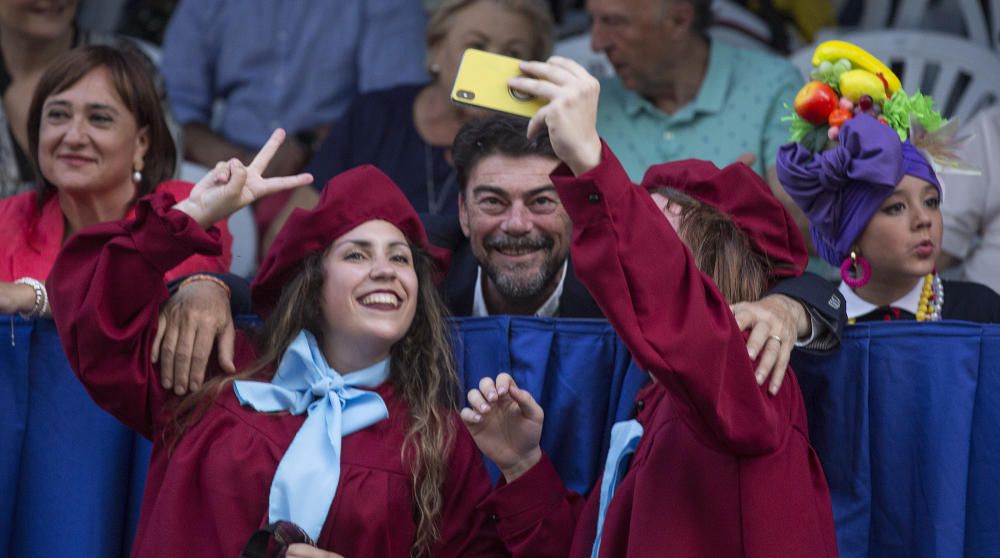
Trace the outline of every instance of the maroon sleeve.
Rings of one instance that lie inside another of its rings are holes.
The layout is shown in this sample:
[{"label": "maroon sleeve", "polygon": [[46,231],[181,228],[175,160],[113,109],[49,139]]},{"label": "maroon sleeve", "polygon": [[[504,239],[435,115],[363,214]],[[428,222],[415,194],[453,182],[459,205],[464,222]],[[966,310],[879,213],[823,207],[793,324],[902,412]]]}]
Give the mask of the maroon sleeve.
[{"label": "maroon sleeve", "polygon": [[514,557],[534,558],[559,558],[568,556],[577,522],[584,504],[584,499],[579,495],[565,489],[558,473],[547,456],[543,453],[542,460],[509,485],[502,480],[490,496],[483,501],[479,507],[496,518],[498,532],[507,548]]},{"label": "maroon sleeve", "polygon": [[193,254],[219,254],[218,229],[206,231],[183,212],[171,210],[175,200],[169,194],[156,194],[139,201],[135,219],[100,224],[83,230],[67,241],[55,263],[47,283],[53,314],[69,363],[96,403],[128,426],[149,438],[162,417],[163,403],[172,395],[162,388],[150,358],[152,342],[156,333],[159,305],[168,298],[163,275]]},{"label": "maroon sleeve", "polygon": [[468,432],[456,414],[452,413],[455,430],[455,442],[449,460],[449,476],[444,486],[441,522],[441,535],[432,555],[437,556],[488,557],[504,556],[508,554],[497,534],[495,521],[489,514],[478,507],[491,491],[491,484],[481,455]]},{"label": "maroon sleeve", "polygon": [[680,400],[688,403],[703,426],[730,452],[745,455],[769,453],[779,447],[789,428],[795,400],[791,392],[795,383],[787,381],[776,396],[768,395],[765,388],[757,385],[743,337],[726,302],[711,279],[698,270],[691,255],[646,192],[634,186],[609,148],[604,144],[601,164],[577,178],[562,164],[551,177],[573,222],[572,260],[576,274],[592,294],[638,364],[657,379]]},{"label": "maroon sleeve", "polygon": [[[229,271],[232,261],[232,250],[233,238],[228,228],[228,219],[222,219],[213,225],[220,231],[219,239],[222,249],[220,253],[207,254],[203,255],[197,254],[188,258],[166,273],[165,277],[168,282],[191,274],[207,272],[224,273]],[[174,196],[176,201],[182,201],[188,197],[194,185],[188,182],[172,180],[158,185],[156,192],[167,192]]]}]

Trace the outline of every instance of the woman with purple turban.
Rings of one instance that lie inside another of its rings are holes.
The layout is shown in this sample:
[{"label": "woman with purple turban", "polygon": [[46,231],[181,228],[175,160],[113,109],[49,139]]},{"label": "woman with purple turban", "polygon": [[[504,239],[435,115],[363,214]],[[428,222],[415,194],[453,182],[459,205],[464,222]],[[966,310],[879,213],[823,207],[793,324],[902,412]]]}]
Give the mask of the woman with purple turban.
[{"label": "woman with purple turban", "polygon": [[[786,191],[809,218],[811,233],[818,255],[831,264],[840,267],[843,280],[840,289],[846,300],[849,321],[954,319],[978,322],[1000,322],[1000,296],[981,284],[941,280],[934,268],[942,243],[941,185],[927,157],[908,139],[925,133],[919,116],[906,114],[895,122],[868,111],[860,111],[840,125],[837,134],[830,134],[832,146],[821,152],[814,152],[798,141],[784,145],[778,152],[777,174]],[[926,109],[930,106],[929,99],[918,94],[910,98],[900,89],[901,99],[920,99]]]}]

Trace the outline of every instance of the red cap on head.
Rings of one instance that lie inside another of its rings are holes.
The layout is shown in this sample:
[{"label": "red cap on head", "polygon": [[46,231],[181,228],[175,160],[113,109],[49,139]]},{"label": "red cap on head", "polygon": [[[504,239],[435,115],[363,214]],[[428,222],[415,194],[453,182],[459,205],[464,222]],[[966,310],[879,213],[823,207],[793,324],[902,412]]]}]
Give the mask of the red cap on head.
[{"label": "red cap on head", "polygon": [[412,206],[392,180],[373,166],[364,164],[334,177],[326,184],[316,207],[311,210],[296,209],[277,235],[252,285],[252,298],[254,310],[263,318],[267,318],[277,302],[284,286],[299,270],[305,258],[315,252],[322,252],[343,234],[368,221],[383,220],[396,225],[410,242],[426,250],[434,259],[441,271],[447,268],[448,252],[430,244],[422,223]]},{"label": "red cap on head", "polygon": [[767,183],[748,166],[741,163],[734,163],[720,170],[711,162],[691,159],[651,166],[644,176],[641,186],[648,190],[664,187],[673,188],[715,208],[727,215],[746,235],[756,250],[768,258],[772,265],[771,277],[774,279],[799,275],[806,267],[808,257],[802,236],[793,218],[771,191]]}]

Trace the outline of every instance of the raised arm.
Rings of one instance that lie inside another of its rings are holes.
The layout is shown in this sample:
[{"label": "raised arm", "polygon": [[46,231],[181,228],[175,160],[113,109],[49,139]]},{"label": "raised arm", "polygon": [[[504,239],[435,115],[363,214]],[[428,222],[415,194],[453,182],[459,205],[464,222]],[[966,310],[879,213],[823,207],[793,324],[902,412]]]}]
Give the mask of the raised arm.
[{"label": "raised arm", "polygon": [[536,116],[530,131],[547,126],[555,152],[567,164],[553,173],[553,181],[573,222],[572,256],[575,270],[640,365],[689,406],[718,442],[734,453],[757,454],[776,450],[787,431],[797,385],[787,381],[773,398],[754,380],[754,368],[731,310],[713,282],[696,268],[690,253],[646,193],[633,185],[610,150],[597,139],[591,102],[596,108],[596,82],[576,63],[555,57],[547,63],[525,63],[521,69],[545,81],[517,77],[510,85],[551,100]]},{"label": "raised arm", "polygon": [[280,129],[272,137],[252,164],[246,167],[235,161],[220,165],[197,184],[188,199],[178,203],[168,194],[157,194],[139,201],[135,219],[101,224],[81,231],[66,243],[50,274],[49,289],[54,318],[71,365],[97,403],[132,428],[149,437],[164,418],[163,405],[170,395],[158,382],[151,356],[151,346],[156,333],[159,306],[168,296],[163,280],[165,273],[193,254],[218,254],[221,250],[218,240],[219,231],[210,225],[263,195],[284,188],[294,187],[309,179],[308,175],[263,179],[260,172],[284,137]]},{"label": "raised arm", "polygon": [[601,165],[580,177],[556,176],[553,180],[574,223],[572,254],[576,273],[592,294],[638,363],[682,400],[686,400],[719,442],[735,453],[750,454],[766,453],[778,447],[788,427],[793,399],[788,391],[798,387],[786,381],[776,395],[770,396],[754,379],[754,367],[732,313],[713,282],[696,268],[693,258],[644,191],[633,186],[613,155],[606,150]]},{"label": "raised arm", "polygon": [[155,426],[163,420],[162,409],[170,394],[159,385],[149,351],[156,332],[159,305],[168,297],[163,278],[167,271],[194,253],[209,254],[221,252],[217,230],[206,231],[182,212],[170,210],[175,200],[168,194],[158,194],[139,201],[135,220],[104,223],[81,231],[66,243],[50,274],[48,285],[56,325],[71,366],[97,404],[143,436],[152,437]]}]

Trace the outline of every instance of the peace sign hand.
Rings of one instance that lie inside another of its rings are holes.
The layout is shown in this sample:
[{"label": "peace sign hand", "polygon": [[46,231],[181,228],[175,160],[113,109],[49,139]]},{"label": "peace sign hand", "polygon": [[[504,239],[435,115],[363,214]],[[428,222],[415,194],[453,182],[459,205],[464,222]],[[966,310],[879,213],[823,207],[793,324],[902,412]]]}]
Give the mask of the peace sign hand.
[{"label": "peace sign hand", "polygon": [[245,166],[237,159],[221,162],[195,185],[188,198],[176,204],[174,208],[186,213],[206,229],[221,220],[225,219],[238,210],[272,193],[311,184],[313,180],[312,174],[304,173],[292,176],[264,178],[263,173],[285,138],[285,131],[279,128],[275,130],[250,164]]}]

